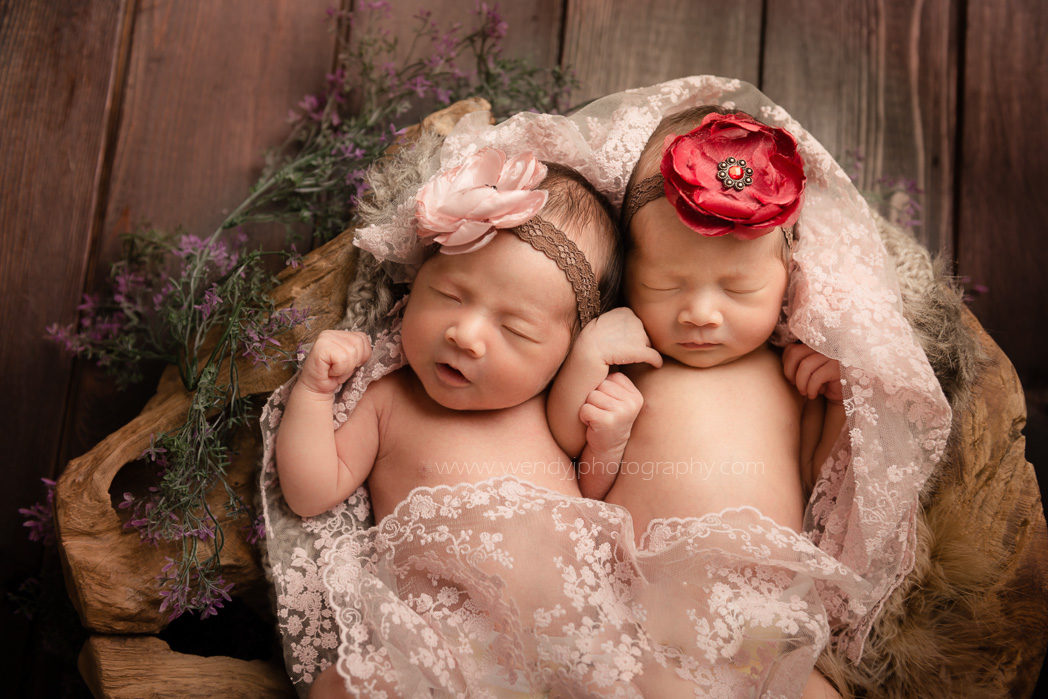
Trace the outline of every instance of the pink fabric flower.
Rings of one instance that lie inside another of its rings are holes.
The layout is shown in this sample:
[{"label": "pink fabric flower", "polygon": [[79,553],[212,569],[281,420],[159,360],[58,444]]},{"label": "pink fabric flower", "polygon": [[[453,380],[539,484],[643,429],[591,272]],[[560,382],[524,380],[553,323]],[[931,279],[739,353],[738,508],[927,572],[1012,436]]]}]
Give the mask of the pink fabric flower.
[{"label": "pink fabric flower", "polygon": [[545,205],[548,195],[546,191],[533,189],[546,177],[547,169],[530,151],[508,159],[502,150],[489,147],[480,150],[460,166],[441,172],[424,186],[417,195],[416,212],[419,237],[432,238],[442,246],[441,252],[448,254],[468,253],[481,247],[491,240],[499,228],[511,228],[524,223],[536,215]]},{"label": "pink fabric flower", "polygon": [[[681,220],[695,231],[707,236],[719,236],[731,233],[743,239],[757,238],[780,226],[788,226],[796,221],[802,204],[805,181],[803,160],[797,151],[797,142],[787,130],[766,125],[745,114],[713,114],[705,117],[699,127],[685,135],[673,138],[664,152],[661,167],[667,199],[675,208]],[[753,172],[733,170],[732,176],[749,176],[753,181],[739,189],[727,186],[718,177],[718,170],[742,161]]]}]

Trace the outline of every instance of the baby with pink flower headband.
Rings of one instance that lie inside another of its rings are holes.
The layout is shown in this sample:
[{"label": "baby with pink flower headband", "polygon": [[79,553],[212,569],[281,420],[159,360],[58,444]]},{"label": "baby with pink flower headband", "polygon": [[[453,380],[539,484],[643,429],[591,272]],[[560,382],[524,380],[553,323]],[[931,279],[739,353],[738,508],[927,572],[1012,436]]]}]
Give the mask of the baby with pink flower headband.
[{"label": "baby with pink flower headband", "polygon": [[[440,171],[416,193],[417,237],[440,245],[418,270],[402,314],[402,346],[407,365],[371,383],[344,424],[332,428],[332,405],[340,386],[369,359],[373,346],[365,333],[329,330],[319,335],[289,396],[277,436],[276,463],[284,498],[294,512],[308,518],[338,506],[366,481],[374,517],[380,524],[416,491],[512,475],[561,496],[580,496],[571,459],[558,447],[546,423],[545,390],[559,368],[577,331],[601,311],[601,288],[610,302],[619,270],[616,228],[607,202],[574,169],[540,162],[530,151],[510,157],[497,148],[483,148],[456,167]],[[524,566],[508,583],[514,603],[524,610],[541,602],[543,566]],[[316,683],[340,695],[345,689],[332,665]],[[493,574],[499,561],[473,563],[484,574]],[[417,579],[409,574],[399,585],[415,586]],[[527,550],[534,544],[521,540],[516,549]],[[440,549],[434,547],[419,555],[423,559]],[[397,692],[393,678],[385,689]]]},{"label": "baby with pink flower headband", "polygon": [[[713,107],[697,107],[664,118],[650,138],[629,180],[622,209],[627,252],[624,291],[628,307],[607,312],[582,331],[551,391],[549,414],[554,435],[569,454],[580,454],[579,473],[582,494],[625,507],[632,516],[638,542],[651,535],[649,523],[721,512],[727,508],[754,507],[777,524],[800,532],[807,493],[845,425],[840,364],[801,344],[788,345],[781,354],[769,345],[785,303],[792,231],[804,201],[804,165],[789,131],[765,125],[746,114]],[[656,666],[642,677],[652,690],[666,691],[672,672]],[[691,625],[683,624],[679,637],[664,637],[666,644],[687,647]],[[669,464],[665,473],[639,467],[644,464]],[[814,672],[809,686],[827,686]],[[614,365],[628,365],[623,372],[610,371]]]}]

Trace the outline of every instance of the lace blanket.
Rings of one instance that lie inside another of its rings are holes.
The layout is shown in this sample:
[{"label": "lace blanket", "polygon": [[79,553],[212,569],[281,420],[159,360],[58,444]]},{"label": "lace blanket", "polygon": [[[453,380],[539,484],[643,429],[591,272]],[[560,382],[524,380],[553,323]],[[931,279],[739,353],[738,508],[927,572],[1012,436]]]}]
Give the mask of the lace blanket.
[{"label": "lace blanket", "polygon": [[[794,134],[806,163],[807,199],[799,221],[784,324],[776,332],[780,343],[799,339],[841,363],[847,423],[807,505],[803,533],[780,527],[749,507],[689,519],[654,520],[636,548],[628,513],[612,505],[560,496],[509,477],[443,489],[417,489],[376,528],[364,487],[332,511],[303,521],[283,504],[273,462],[273,441],[290,383],[273,393],[263,415],[264,455],[262,482],[268,556],[288,670],[301,692],[332,662],[356,693],[371,696],[415,695],[431,688],[437,696],[524,696],[534,692],[565,696],[656,696],[682,693],[797,696],[819,652],[828,641],[838,644],[855,660],[880,606],[913,565],[914,523],[920,490],[942,455],[951,422],[950,409],[902,311],[898,282],[867,205],[832,157],[784,111],[748,83],[701,75],[621,93],[594,102],[570,117],[523,114],[491,127],[482,115],[468,115],[445,141],[439,163],[451,167],[482,146],[495,145],[512,154],[525,150],[576,168],[618,206],[633,164],[662,115],[701,103],[737,107]],[[421,256],[407,210],[414,190],[395,197],[388,218],[358,231],[358,246],[397,266],[400,279],[410,279]],[[371,381],[403,365],[395,313],[371,331],[376,350],[336,399],[334,423],[341,424]]]}]

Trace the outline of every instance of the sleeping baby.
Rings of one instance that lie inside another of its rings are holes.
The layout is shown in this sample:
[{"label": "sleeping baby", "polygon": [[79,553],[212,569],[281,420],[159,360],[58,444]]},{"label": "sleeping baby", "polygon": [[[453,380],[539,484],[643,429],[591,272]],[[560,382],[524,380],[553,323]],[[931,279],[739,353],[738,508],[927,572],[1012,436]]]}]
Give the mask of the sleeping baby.
[{"label": "sleeping baby", "polygon": [[[505,476],[519,477],[550,498],[580,495],[572,462],[555,443],[545,418],[545,392],[579,330],[601,310],[600,290],[616,288],[619,264],[616,229],[605,201],[580,175],[566,167],[538,162],[529,152],[509,159],[502,151],[486,147],[458,167],[438,174],[417,195],[418,235],[439,242],[441,249],[424,263],[415,277],[403,316],[402,339],[407,366],[371,384],[347,421],[333,430],[332,405],[337,390],[369,356],[371,347],[366,334],[327,330],[318,337],[291,392],[276,440],[277,468],[284,496],[292,511],[307,518],[337,506],[366,481],[379,532],[400,521],[390,515],[414,493],[408,507],[431,502],[431,490]],[[540,558],[530,532],[507,526],[484,551],[470,553],[466,578],[502,579],[490,596],[494,608],[512,602],[517,611],[504,617],[529,622],[546,602],[542,591],[552,585],[550,557]],[[429,564],[448,570],[454,556],[432,557],[436,545],[414,557],[397,558],[393,564],[414,568],[390,584],[402,601],[442,595],[469,597],[444,578],[430,590]],[[469,614],[484,592],[479,584],[470,599],[451,604],[458,625],[503,623],[498,615]],[[345,694],[344,679],[331,666],[313,685],[313,696]],[[419,690],[386,678],[366,690],[409,694]],[[451,679],[433,661],[434,684],[473,687],[466,678]],[[532,685],[517,667],[498,678],[508,687]],[[428,636],[413,639],[414,646],[440,645]],[[519,558],[513,564],[499,558],[498,551],[510,551]],[[531,552],[539,565],[520,559]],[[534,652],[534,640],[525,641],[525,651]]]}]

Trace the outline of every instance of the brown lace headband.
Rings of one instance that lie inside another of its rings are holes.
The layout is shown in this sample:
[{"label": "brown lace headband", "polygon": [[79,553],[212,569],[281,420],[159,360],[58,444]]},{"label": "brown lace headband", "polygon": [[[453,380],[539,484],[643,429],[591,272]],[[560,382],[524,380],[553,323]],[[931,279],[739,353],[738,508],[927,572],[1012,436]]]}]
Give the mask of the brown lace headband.
[{"label": "brown lace headband", "polygon": [[537,215],[521,225],[507,229],[555,262],[566,276],[574,291],[577,303],[578,316],[582,327],[599,314],[600,304],[599,291],[593,270],[583,253],[565,234],[552,224]]},{"label": "brown lace headband", "polygon": [[622,227],[624,231],[628,231],[630,221],[637,211],[646,204],[664,195],[664,180],[661,173],[657,173],[639,182],[629,193],[622,209]]}]

